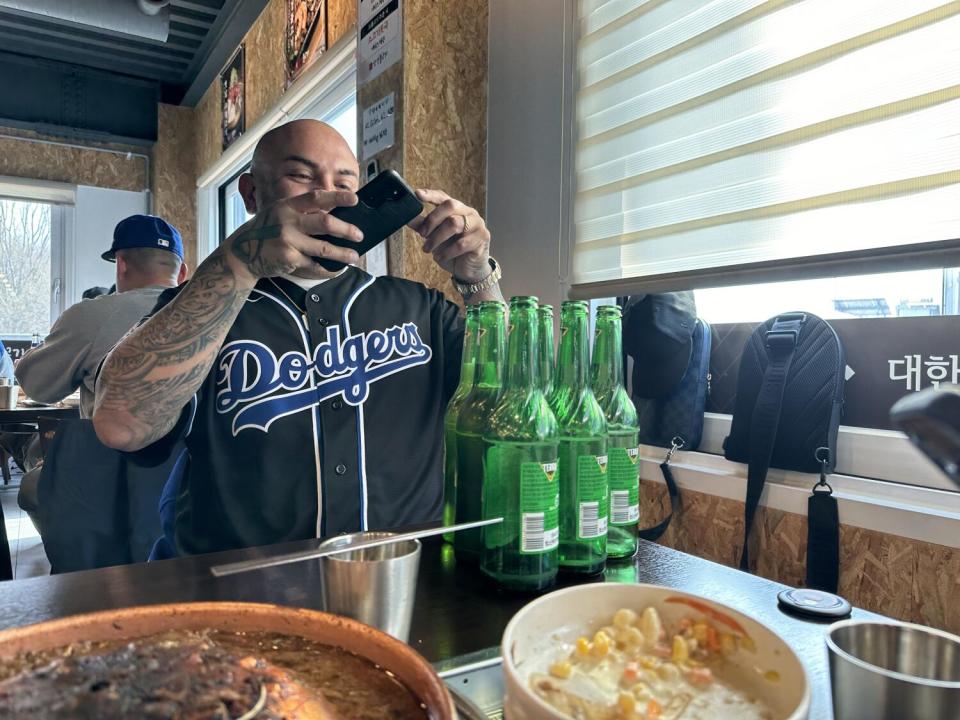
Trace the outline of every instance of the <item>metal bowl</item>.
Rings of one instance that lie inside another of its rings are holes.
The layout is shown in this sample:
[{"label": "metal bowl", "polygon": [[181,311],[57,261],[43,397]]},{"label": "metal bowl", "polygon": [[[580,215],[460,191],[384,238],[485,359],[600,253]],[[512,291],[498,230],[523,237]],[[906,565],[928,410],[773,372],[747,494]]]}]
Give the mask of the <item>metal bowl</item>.
[{"label": "metal bowl", "polygon": [[846,720],[900,720],[907,717],[916,720],[955,720],[960,712],[960,637],[924,626],[904,623],[847,620],[833,624],[825,637],[828,651],[834,711],[836,717]]},{"label": "metal bowl", "polygon": [[0,660],[10,659],[24,652],[52,649],[80,641],[128,640],[171,630],[193,630],[212,629],[236,632],[272,632],[296,636],[344,649],[368,660],[393,673],[426,707],[431,720],[455,720],[456,714],[453,701],[444,683],[425,659],[407,645],[373,628],[350,619],[316,611],[265,604],[230,602],[210,602],[147,606],[85,614],[0,632]]}]

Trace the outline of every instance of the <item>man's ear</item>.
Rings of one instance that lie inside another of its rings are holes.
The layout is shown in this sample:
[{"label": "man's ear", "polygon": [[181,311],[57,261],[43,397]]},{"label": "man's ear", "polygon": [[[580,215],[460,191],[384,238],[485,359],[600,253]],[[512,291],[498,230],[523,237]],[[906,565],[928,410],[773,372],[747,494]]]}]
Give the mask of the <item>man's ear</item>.
[{"label": "man's ear", "polygon": [[238,187],[240,194],[243,199],[246,209],[249,214],[256,214],[257,210],[257,205],[255,197],[255,189],[256,189],[254,177],[251,173],[245,173],[238,179]]},{"label": "man's ear", "polygon": [[188,268],[186,262],[181,262],[177,278],[177,285],[181,284],[186,280],[188,272]]}]

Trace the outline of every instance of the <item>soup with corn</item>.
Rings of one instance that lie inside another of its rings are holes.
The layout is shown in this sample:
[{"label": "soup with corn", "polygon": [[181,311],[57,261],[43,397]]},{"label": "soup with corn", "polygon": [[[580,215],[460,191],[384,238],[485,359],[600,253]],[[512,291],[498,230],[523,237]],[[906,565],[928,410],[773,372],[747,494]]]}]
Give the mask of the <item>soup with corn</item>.
[{"label": "soup with corn", "polygon": [[[735,620],[706,606],[684,598],[671,598],[667,602],[687,603],[706,617],[685,617],[674,627],[665,627],[656,607],[648,607],[639,612],[625,608],[618,610],[609,623],[591,637],[580,637],[572,648],[567,647],[549,667],[548,674],[535,674],[529,679],[533,691],[557,710],[575,720],[775,720],[775,715],[770,708],[744,687],[745,679],[732,680],[727,657],[739,651],[752,649],[752,640]],[[757,682],[778,682],[776,672],[758,672]]]}]

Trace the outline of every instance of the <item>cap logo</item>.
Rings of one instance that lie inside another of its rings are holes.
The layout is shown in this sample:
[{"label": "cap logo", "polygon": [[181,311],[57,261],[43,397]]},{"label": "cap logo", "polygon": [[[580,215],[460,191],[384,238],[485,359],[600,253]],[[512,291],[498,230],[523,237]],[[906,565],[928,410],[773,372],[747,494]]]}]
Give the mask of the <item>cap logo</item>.
[{"label": "cap logo", "polygon": [[166,239],[162,238],[157,238],[157,242],[159,246],[167,248],[171,247],[170,246],[170,241]]}]

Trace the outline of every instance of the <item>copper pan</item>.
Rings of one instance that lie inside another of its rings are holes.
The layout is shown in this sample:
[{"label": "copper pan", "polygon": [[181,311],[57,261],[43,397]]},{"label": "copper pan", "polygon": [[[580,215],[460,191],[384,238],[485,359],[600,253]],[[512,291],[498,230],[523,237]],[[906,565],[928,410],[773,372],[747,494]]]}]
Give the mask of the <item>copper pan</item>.
[{"label": "copper pan", "polygon": [[373,628],[350,619],[316,611],[265,604],[230,602],[185,603],[144,606],[79,615],[0,632],[0,660],[10,659],[23,652],[48,650],[80,641],[129,640],[169,630],[190,629],[214,629],[230,631],[271,632],[297,636],[350,651],[392,672],[426,707],[431,720],[456,720],[453,701],[443,682],[424,658],[407,645]]}]

